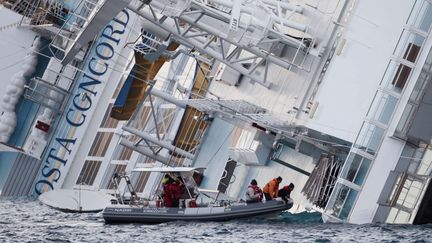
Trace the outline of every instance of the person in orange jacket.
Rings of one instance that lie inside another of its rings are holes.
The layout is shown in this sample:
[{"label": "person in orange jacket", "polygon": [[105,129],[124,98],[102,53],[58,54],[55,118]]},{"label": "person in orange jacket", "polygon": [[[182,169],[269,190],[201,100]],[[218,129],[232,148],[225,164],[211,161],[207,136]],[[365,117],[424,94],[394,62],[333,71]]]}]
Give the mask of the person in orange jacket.
[{"label": "person in orange jacket", "polygon": [[282,182],[282,178],[280,176],[278,177],[273,179],[268,182],[263,189],[263,191],[266,201],[272,200],[277,197],[278,197],[279,184]]}]

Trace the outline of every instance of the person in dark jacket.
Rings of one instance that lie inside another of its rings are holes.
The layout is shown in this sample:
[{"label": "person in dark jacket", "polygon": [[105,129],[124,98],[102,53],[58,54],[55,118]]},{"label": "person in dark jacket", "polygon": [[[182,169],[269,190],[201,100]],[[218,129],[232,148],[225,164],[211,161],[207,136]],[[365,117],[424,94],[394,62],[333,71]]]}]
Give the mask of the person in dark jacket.
[{"label": "person in dark jacket", "polygon": [[295,184],[291,183],[287,186],[285,186],[278,191],[278,196],[282,198],[284,201],[288,201],[289,198],[290,200],[290,194],[293,190],[294,189],[294,185]]},{"label": "person in dark jacket", "polygon": [[183,192],[183,188],[181,183],[177,180],[170,184],[170,185],[169,189],[170,195],[172,199],[172,207],[179,207],[179,200]]},{"label": "person in dark jacket", "polygon": [[162,195],[165,208],[166,207],[173,207],[173,199],[172,186],[171,186],[174,182],[174,180],[168,175],[166,175],[163,180],[162,183],[163,191],[163,195]]},{"label": "person in dark jacket", "polygon": [[179,202],[180,198],[184,191],[184,186],[182,182],[180,177],[174,178],[167,174],[166,174],[162,180],[163,193],[162,196],[165,208],[166,207],[179,207]]}]

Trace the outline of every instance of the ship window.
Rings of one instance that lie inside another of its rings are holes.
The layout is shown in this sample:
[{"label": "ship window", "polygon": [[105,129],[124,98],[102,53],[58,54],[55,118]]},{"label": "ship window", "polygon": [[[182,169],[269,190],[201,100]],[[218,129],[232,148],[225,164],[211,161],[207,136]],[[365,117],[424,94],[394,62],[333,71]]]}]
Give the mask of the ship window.
[{"label": "ship window", "polygon": [[86,160],[76,183],[78,185],[93,185],[95,179],[98,173],[101,163],[101,161],[90,160]]},{"label": "ship window", "polygon": [[[127,147],[123,146],[119,144],[118,144],[113,155],[112,160],[120,160],[125,161],[129,160],[133,152],[133,150]],[[132,141],[131,139],[130,141]]]},{"label": "ship window", "polygon": [[412,178],[408,177],[405,181],[402,189],[397,200],[396,204],[409,209],[414,209],[415,206],[418,201],[423,188],[423,183]]},{"label": "ship window", "polygon": [[412,70],[412,68],[407,66],[403,64],[399,64],[396,71],[395,75],[392,81],[392,84],[395,89],[395,91],[401,92],[409,78],[409,76]]},{"label": "ship window", "polygon": [[429,176],[432,172],[432,158],[431,150],[427,150],[427,151],[424,157],[418,167],[417,170],[416,174],[421,175]]},{"label": "ship window", "polygon": [[384,88],[395,91],[395,92],[400,93],[405,85],[410,75],[412,68],[407,66],[392,60],[391,60],[388,65],[383,78],[380,85]]},{"label": "ship window", "polygon": [[416,3],[412,11],[407,24],[415,27],[428,33],[432,23],[432,13],[431,4],[427,1],[416,1]]},{"label": "ship window", "polygon": [[348,216],[351,211],[352,207],[353,206],[357,196],[358,192],[352,189],[350,189],[346,198],[343,206],[340,212],[339,217],[341,219],[347,219]]},{"label": "ship window", "polygon": [[375,155],[379,146],[384,135],[385,130],[373,124],[367,123],[369,122],[364,122],[354,146],[357,148],[362,150],[370,154]]},{"label": "ship window", "polygon": [[110,115],[112,108],[113,104],[111,102],[108,107],[104,115],[104,117],[101,123],[101,126],[99,127],[106,128],[116,128],[118,123],[118,120],[111,117]]},{"label": "ship window", "polygon": [[[108,189],[116,189],[116,186],[113,180],[113,177],[115,174],[119,174],[120,175],[125,173],[125,170],[127,165],[125,164],[110,164],[106,172],[106,176],[104,180],[104,184],[103,188]],[[117,183],[119,183],[119,180],[117,180]]]},{"label": "ship window", "polygon": [[386,221],[386,223],[394,223],[399,224],[408,223],[411,216],[411,214],[410,213],[400,209],[396,208],[392,208]]},{"label": "ship window", "polygon": [[413,33],[408,30],[403,30],[396,48],[394,52],[394,55],[408,61],[412,63],[416,63],[420,50],[425,40],[425,37],[415,33]]},{"label": "ship window", "polygon": [[350,213],[356,199],[358,192],[352,189],[345,185],[341,184],[337,184],[335,191],[331,196],[335,199],[331,199],[329,204],[330,206],[326,211],[332,215],[341,219],[347,219],[349,214]]},{"label": "ship window", "polygon": [[383,91],[378,91],[375,97],[369,112],[369,116],[373,117],[373,119],[387,125],[390,120],[391,117],[396,106],[398,99],[395,97],[388,94],[381,92]]},{"label": "ship window", "polygon": [[161,134],[165,134],[170,127],[171,124],[175,115],[177,114],[176,111],[178,110],[170,108],[169,108],[165,108],[161,110],[162,115],[162,119],[158,124],[159,131],[157,131]]},{"label": "ship window", "polygon": [[[396,50],[394,54],[412,63],[415,63],[419,54],[422,45],[425,39],[426,38],[417,34],[408,32],[409,31],[404,30],[398,44],[398,48]],[[396,72],[392,81],[392,85],[398,90],[402,90],[409,78],[412,68],[402,64],[399,64],[397,68]],[[401,43],[404,41],[406,43]]]},{"label": "ship window", "polygon": [[131,175],[131,180],[132,184],[134,187],[134,191],[139,192],[145,191],[144,190],[145,186],[148,180],[150,173],[146,172],[136,172]]},{"label": "ship window", "polygon": [[398,195],[397,201],[395,206],[391,210],[387,219],[387,222],[392,223],[411,223],[410,221],[412,214],[411,214],[415,208],[420,202],[420,196],[424,186],[422,182],[415,180],[409,177],[404,180],[399,181],[404,184]]},{"label": "ship window", "polygon": [[427,64],[428,61],[430,62],[432,52],[430,52],[428,56],[428,60],[426,62],[411,94],[408,102],[405,108],[399,121],[395,131],[395,135],[402,138],[406,138],[406,134],[409,128],[410,122],[417,108],[421,98],[424,94],[425,87],[426,87],[431,75],[428,73],[432,72],[429,70],[432,66],[431,64]]},{"label": "ship window", "polygon": [[[388,200],[389,204],[392,208],[387,218],[387,222],[394,223],[409,223],[409,219],[413,211],[420,202],[420,197],[425,185],[422,179],[419,177],[405,173],[400,173],[393,188],[392,192]],[[406,213],[409,213],[408,218],[406,214]]]},{"label": "ship window", "polygon": [[134,120],[131,121],[130,126],[140,130],[142,130],[146,125],[149,121],[151,122],[154,120],[149,120],[151,117],[151,107],[146,104],[137,109],[137,115]]},{"label": "ship window", "polygon": [[110,144],[111,138],[112,140],[113,133],[109,132],[98,132],[94,140],[93,139],[93,143],[88,155],[91,156],[99,157],[103,157],[105,154]]},{"label": "ship window", "polygon": [[[429,148],[425,151],[423,149],[419,148],[420,149],[416,149],[417,154],[415,155],[416,157],[411,159],[409,166],[407,171],[412,174],[427,176],[429,176],[432,172],[432,152]],[[420,153],[423,151],[425,152],[420,155]]]},{"label": "ship window", "polygon": [[362,185],[370,166],[371,162],[371,160],[365,158],[357,154],[351,153],[348,158],[346,162],[346,165],[342,174],[342,178],[355,183],[356,184],[360,186]]}]

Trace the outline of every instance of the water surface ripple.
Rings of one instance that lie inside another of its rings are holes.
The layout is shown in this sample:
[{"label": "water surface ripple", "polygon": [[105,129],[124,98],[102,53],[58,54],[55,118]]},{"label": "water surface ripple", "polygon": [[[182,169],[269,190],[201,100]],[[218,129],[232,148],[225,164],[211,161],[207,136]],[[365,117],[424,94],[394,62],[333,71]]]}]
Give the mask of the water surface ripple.
[{"label": "water surface ripple", "polygon": [[71,213],[65,213],[49,208],[36,200],[22,199],[1,199],[0,204],[0,242],[186,242],[243,242],[247,243],[256,242],[357,242],[410,242],[414,243],[431,242],[432,225],[413,226],[409,225],[391,225],[375,224],[361,225],[339,224],[322,224],[319,213],[310,213],[292,214],[285,212],[276,218],[266,219],[247,219],[222,222],[192,223],[180,222],[166,223],[155,225],[132,224],[112,225],[105,224],[100,213],[89,213],[85,214]]}]

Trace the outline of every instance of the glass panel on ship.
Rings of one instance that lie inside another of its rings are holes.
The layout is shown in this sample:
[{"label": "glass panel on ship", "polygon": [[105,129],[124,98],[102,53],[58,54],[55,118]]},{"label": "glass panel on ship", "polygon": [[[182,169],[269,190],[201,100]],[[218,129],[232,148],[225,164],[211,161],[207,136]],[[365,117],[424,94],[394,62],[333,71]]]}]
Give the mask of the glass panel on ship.
[{"label": "glass panel on ship", "polygon": [[412,223],[413,218],[411,217],[415,216],[415,211],[418,207],[418,203],[425,185],[423,180],[420,178],[412,175],[408,175],[404,173],[401,173],[397,182],[394,187],[394,191],[392,194],[393,198],[390,198],[391,205],[392,207],[387,218],[386,223]]},{"label": "glass panel on ship", "polygon": [[352,207],[353,207],[356,198],[358,193],[359,192],[345,185],[338,183],[332,195],[332,197],[329,201],[329,205],[333,205],[325,210],[325,211],[331,215],[343,220],[347,219]]},{"label": "glass panel on ship", "polygon": [[[400,95],[410,79],[426,39],[430,32],[432,24],[432,5],[429,1],[417,0],[413,8],[393,53],[394,57],[390,60],[368,113],[353,147],[360,150],[352,150],[342,173],[342,184],[338,183],[337,188],[326,208],[326,212],[333,216],[342,219],[349,214],[341,213],[342,206],[347,198],[350,190],[359,190],[368,167],[374,162],[374,158],[380,146],[398,102]],[[418,173],[430,175],[430,165],[432,161],[424,162],[420,168],[414,157],[408,168],[401,169],[402,172],[392,171],[389,176],[381,197],[388,195],[388,198],[380,198],[379,203],[381,205],[375,217],[382,218],[382,211],[386,211],[389,205],[394,205],[397,200],[401,203],[407,205],[405,198],[407,197],[419,199],[418,188],[425,186],[428,182],[424,181],[420,184],[411,180],[425,176]],[[427,86],[430,71],[432,67],[431,54],[430,52],[411,96],[397,125],[394,135],[405,140],[412,118],[416,112],[419,103]],[[391,208],[387,222],[412,222],[411,214],[414,209],[407,210],[401,206]],[[400,193],[404,185],[406,188],[405,193]],[[406,148],[411,145],[407,144],[403,153],[406,157]],[[353,205],[346,205],[346,210]],[[408,173],[410,177],[402,176]],[[417,208],[421,202],[416,202]],[[407,177],[410,181],[405,184]],[[399,200],[399,196],[404,198]],[[398,166],[403,163],[399,162]]]},{"label": "glass panel on ship", "polygon": [[[431,158],[430,141],[419,142],[410,132],[413,121],[418,114],[419,107],[425,97],[425,93],[428,92],[432,66],[432,51],[430,51],[417,81],[395,130],[395,136],[407,141],[399,160],[395,171],[391,172],[397,175],[397,179],[388,181],[385,186],[384,191],[387,188],[392,188],[392,192],[381,205],[386,205],[390,206],[390,210],[385,221],[391,223],[421,223],[423,218],[429,216],[423,216],[424,208],[427,207],[427,199],[423,199],[423,197],[428,198],[428,195],[422,195],[422,193],[429,184],[430,188],[429,178],[431,174],[432,159]],[[427,28],[428,32],[430,28],[430,19]],[[427,4],[429,9],[426,11],[430,11],[430,4]],[[423,131],[425,134],[429,131]],[[426,203],[422,201],[426,200]]]},{"label": "glass panel on ship", "polygon": [[406,84],[409,79],[412,69],[412,67],[406,65],[393,60],[390,60],[387,69],[384,76],[382,80],[381,86],[389,90],[393,91],[397,93],[401,93]]},{"label": "glass panel on ship", "polygon": [[419,55],[420,50],[423,45],[426,38],[423,36],[417,33],[413,33],[408,30],[404,29],[401,36],[398,45],[394,51],[394,55],[412,63],[416,63],[417,60]]},{"label": "glass panel on ship", "polygon": [[424,0],[421,0],[417,1],[414,7],[411,12],[409,19],[407,23],[408,26],[412,26],[425,32],[429,32],[432,24],[432,6],[430,2]]},{"label": "glass panel on ship", "polygon": [[[313,130],[309,130],[307,138],[298,139],[294,138],[279,140],[279,142],[274,148],[273,152],[270,157],[270,161],[278,163],[301,174],[297,179],[298,181],[301,177],[305,177],[305,183],[301,191],[304,196],[318,208],[324,209],[328,204],[330,196],[334,190],[337,179],[340,174],[351,144],[348,142],[337,139],[328,135],[320,134]],[[327,141],[329,145],[318,144],[317,141]],[[307,161],[312,161],[309,166],[305,166]],[[322,188],[319,190],[316,188]]]},{"label": "glass panel on ship", "polygon": [[406,135],[410,126],[412,119],[420,104],[422,98],[425,94],[425,91],[429,84],[429,81],[431,77],[432,65],[432,51],[430,51],[417,81],[411,94],[408,102],[405,107],[401,117],[396,128],[395,132],[395,136],[400,137],[398,138],[406,139]]},{"label": "glass panel on ship", "polygon": [[366,176],[370,166],[371,160],[354,153],[350,153],[350,154],[347,160],[346,159],[346,164],[342,173],[341,176],[343,178],[360,186],[362,186],[364,180]]},{"label": "glass panel on ship", "polygon": [[385,131],[385,129],[374,124],[372,124],[368,122],[364,122],[357,139],[354,146],[359,149],[364,151],[374,156],[378,149],[381,144]]},{"label": "glass panel on ship", "polygon": [[422,215],[417,215],[423,196],[425,189],[429,182],[429,178],[432,171],[432,150],[425,144],[418,146],[407,143],[401,155],[395,170],[391,172],[385,185],[379,203],[381,205],[377,211],[377,215],[384,215],[383,221],[389,223],[413,223],[416,217],[417,217]]},{"label": "glass panel on ship", "polygon": [[390,120],[397,103],[398,99],[398,98],[389,94],[382,92],[384,91],[378,90],[376,94],[376,96],[372,104],[368,113],[368,116],[373,117],[373,120],[377,121],[383,124],[388,124]]},{"label": "glass panel on ship", "polygon": [[94,182],[99,170],[102,163],[102,161],[92,160],[86,160],[83,167],[81,172],[76,182],[76,185],[92,186]]}]

